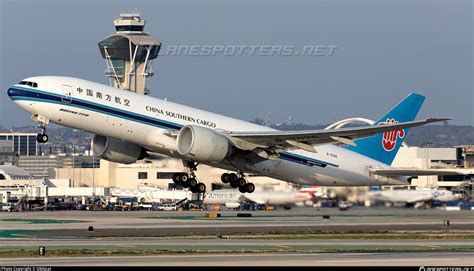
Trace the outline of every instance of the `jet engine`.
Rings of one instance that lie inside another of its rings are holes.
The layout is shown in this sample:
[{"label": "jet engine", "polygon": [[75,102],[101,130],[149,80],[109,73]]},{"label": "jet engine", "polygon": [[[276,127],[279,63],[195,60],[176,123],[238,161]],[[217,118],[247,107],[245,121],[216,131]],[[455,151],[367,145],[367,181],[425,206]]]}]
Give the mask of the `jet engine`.
[{"label": "jet engine", "polygon": [[219,162],[230,156],[232,152],[232,145],[226,137],[210,129],[200,126],[188,125],[181,128],[177,138],[177,149],[179,154],[196,161],[204,161]]},{"label": "jet engine", "polygon": [[109,161],[114,162],[125,164],[131,164],[146,157],[147,154],[144,148],[135,144],[129,142],[114,138],[98,135],[94,135],[92,142],[92,149],[94,154],[104,159]]}]

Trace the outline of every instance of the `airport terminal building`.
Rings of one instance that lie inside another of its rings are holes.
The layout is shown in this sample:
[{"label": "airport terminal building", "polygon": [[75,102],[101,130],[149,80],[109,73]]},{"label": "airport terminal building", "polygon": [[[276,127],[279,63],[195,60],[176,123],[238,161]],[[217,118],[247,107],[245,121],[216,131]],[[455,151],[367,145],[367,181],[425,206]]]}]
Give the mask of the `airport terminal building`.
[{"label": "airport terminal building", "polygon": [[[143,160],[131,165],[119,164],[103,160],[88,153],[82,154],[70,154],[38,155],[38,147],[35,140],[36,134],[30,133],[1,133],[0,138],[0,164],[11,164],[22,168],[34,178],[70,179],[73,187],[112,187],[132,189],[144,186],[158,187],[166,189],[175,188],[171,177],[173,173],[185,171],[182,162],[176,159],[164,158],[156,160]],[[469,176],[474,176],[474,146],[461,146],[449,148],[433,148],[411,147],[406,145],[401,147],[393,163],[394,167],[399,168],[436,169],[453,170],[453,176],[420,176],[412,181],[411,189],[422,188],[434,188],[443,187],[449,189],[461,185],[468,180]],[[219,176],[226,171],[201,165],[196,175],[209,189],[223,187]],[[256,185],[258,190],[266,190],[281,191],[295,189],[294,185],[271,178],[260,176],[249,176]]]}]

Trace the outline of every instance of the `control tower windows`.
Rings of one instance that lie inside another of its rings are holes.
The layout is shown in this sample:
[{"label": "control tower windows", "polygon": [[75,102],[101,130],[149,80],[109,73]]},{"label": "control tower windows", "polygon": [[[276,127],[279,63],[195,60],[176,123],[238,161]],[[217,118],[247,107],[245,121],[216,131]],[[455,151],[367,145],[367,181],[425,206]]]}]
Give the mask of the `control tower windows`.
[{"label": "control tower windows", "polygon": [[117,25],[116,27],[115,25],[116,31],[138,31],[142,32],[144,27],[145,26],[137,25]]},{"label": "control tower windows", "polygon": [[124,76],[125,74],[125,65],[124,60],[118,59],[111,61],[116,73],[118,77],[120,82],[123,83],[125,78]]}]

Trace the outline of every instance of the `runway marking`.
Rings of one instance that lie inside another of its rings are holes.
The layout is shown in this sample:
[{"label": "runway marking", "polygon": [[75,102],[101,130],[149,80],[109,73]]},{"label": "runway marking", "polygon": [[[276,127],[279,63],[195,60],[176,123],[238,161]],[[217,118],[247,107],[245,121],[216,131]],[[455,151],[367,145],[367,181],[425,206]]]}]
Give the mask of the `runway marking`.
[{"label": "runway marking", "polygon": [[443,248],[441,246],[437,245],[418,245],[422,247],[435,248]]},{"label": "runway marking", "polygon": [[283,248],[288,249],[292,248],[292,246],[280,245],[276,245],[275,247]]}]

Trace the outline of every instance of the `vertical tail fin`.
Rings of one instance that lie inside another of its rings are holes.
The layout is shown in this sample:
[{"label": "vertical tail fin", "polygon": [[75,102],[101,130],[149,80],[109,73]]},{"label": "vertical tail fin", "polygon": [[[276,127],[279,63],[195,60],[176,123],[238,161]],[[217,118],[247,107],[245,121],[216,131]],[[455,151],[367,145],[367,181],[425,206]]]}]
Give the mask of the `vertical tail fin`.
[{"label": "vertical tail fin", "polygon": [[[356,146],[347,146],[346,148],[353,151],[381,162],[390,165],[393,161],[402,143],[409,131],[409,128],[405,129],[378,134],[372,137],[355,140]],[[403,100],[384,116],[372,125],[388,125],[400,122],[414,121],[426,97],[416,93],[411,93]]]}]

